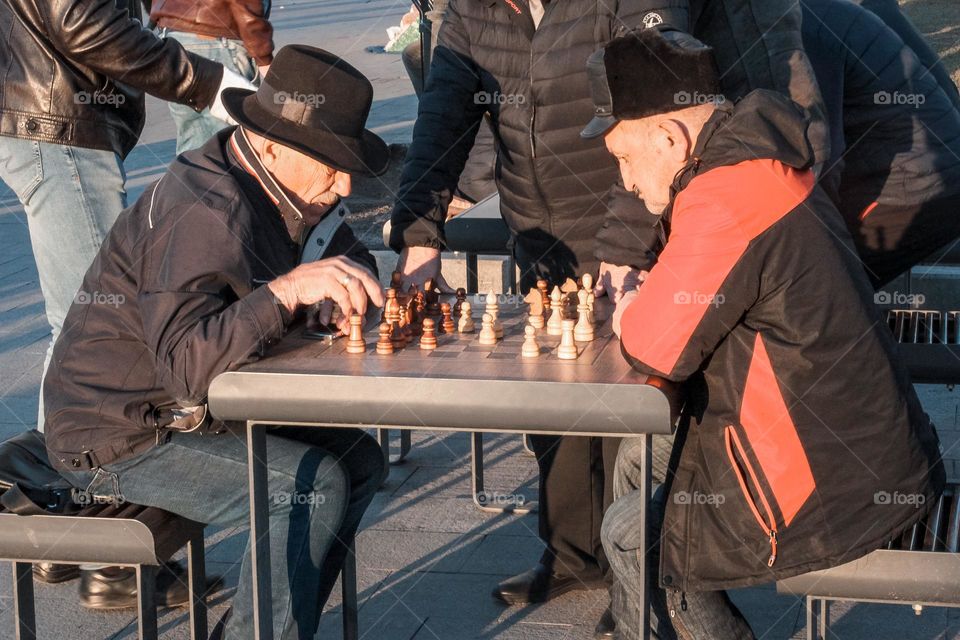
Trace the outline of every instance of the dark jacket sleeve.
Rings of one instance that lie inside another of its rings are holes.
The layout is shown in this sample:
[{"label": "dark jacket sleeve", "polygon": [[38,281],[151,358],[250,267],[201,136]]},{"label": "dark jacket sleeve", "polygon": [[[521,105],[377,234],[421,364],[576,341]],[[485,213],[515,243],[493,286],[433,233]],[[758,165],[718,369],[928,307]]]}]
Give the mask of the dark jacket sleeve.
[{"label": "dark jacket sleeve", "polygon": [[660,237],[660,216],[651,213],[640,199],[628,191],[618,182],[609,191],[607,201],[607,210],[604,221],[596,235],[596,244],[595,257],[603,262],[615,265],[629,265],[642,270],[649,270],[656,261],[656,256],[662,248]]},{"label": "dark jacket sleeve", "polygon": [[697,220],[697,228],[672,236],[649,275],[621,317],[621,343],[625,356],[637,370],[675,381],[684,381],[698,370],[749,308],[755,304],[759,285],[759,264],[745,248],[748,244],[739,225],[728,216],[708,203],[700,203],[695,210],[689,207],[683,214]]},{"label": "dark jacket sleeve", "polygon": [[439,34],[438,44],[434,52],[429,75],[420,103],[412,141],[407,153],[397,198],[391,219],[390,247],[399,252],[407,246],[442,247],[444,243],[443,226],[448,206],[474,141],[486,107],[476,97],[481,88],[479,72],[471,57],[469,40],[458,11],[458,1],[454,0],[449,7]]},{"label": "dark jacket sleeve", "polygon": [[220,373],[240,367],[262,355],[268,344],[280,338],[285,330],[283,317],[272,293],[265,284],[251,291],[252,240],[237,231],[236,225],[230,225],[228,213],[196,205],[185,209],[170,211],[159,220],[144,247],[139,302],[146,346],[155,360],[160,384],[183,406],[195,406],[205,401],[210,383]]},{"label": "dark jacket sleeve", "polygon": [[188,105],[199,111],[213,103],[223,72],[222,65],[186,51],[174,39],[161,39],[148,30],[127,11],[119,8],[114,0],[64,0],[37,3],[41,10],[47,13],[48,36],[52,45],[65,57],[119,82],[129,85],[164,100]]}]

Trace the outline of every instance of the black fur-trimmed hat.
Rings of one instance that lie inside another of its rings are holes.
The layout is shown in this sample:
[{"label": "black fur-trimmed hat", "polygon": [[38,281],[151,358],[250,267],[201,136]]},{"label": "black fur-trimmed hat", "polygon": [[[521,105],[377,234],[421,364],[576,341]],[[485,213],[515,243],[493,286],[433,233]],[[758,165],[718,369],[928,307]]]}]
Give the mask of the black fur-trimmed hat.
[{"label": "black fur-trimmed hat", "polygon": [[673,30],[665,31],[652,28],[634,31],[613,40],[607,45],[590,56],[587,62],[588,73],[595,110],[594,117],[581,133],[583,138],[593,138],[602,135],[622,119],[638,119],[658,114],[676,111],[717,99],[720,95],[718,72],[711,48],[687,33]]}]

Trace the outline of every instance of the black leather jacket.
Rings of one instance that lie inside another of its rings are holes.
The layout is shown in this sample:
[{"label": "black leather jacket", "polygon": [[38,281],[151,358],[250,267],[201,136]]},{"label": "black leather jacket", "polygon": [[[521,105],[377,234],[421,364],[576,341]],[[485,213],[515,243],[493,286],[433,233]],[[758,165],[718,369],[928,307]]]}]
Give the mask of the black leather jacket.
[{"label": "black leather jacket", "polygon": [[144,91],[161,99],[189,105],[199,111],[213,103],[222,75],[222,65],[185,51],[175,40],[158,38],[142,26],[138,0],[0,0],[0,131],[0,135],[112,151],[123,157],[134,147],[145,122]]}]

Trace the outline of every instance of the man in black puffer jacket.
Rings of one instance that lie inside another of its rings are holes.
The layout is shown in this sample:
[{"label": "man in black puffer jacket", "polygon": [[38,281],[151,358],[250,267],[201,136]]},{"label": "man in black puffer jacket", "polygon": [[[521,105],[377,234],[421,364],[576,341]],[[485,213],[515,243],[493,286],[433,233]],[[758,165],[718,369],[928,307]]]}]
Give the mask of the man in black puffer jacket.
[{"label": "man in black puffer jacket", "polygon": [[[830,124],[832,156],[820,180],[843,215],[873,286],[879,287],[960,236],[960,116],[957,87],[912,26],[897,8],[876,0],[864,0],[861,7],[846,0],[804,0],[803,40],[819,81]],[[882,19],[865,7],[876,7]]]},{"label": "man in black puffer jacket", "polygon": [[[484,113],[491,115],[498,144],[497,180],[503,217],[513,233],[523,291],[541,276],[558,285],[566,277],[593,273],[601,291],[614,298],[640,269],[650,269],[663,234],[659,221],[617,183],[617,168],[600,141],[580,138],[581,123],[594,113],[584,61],[622,29],[688,27],[692,21],[704,39],[725,50],[724,92],[734,99],[757,87],[778,89],[811,108],[819,102],[816,85],[800,44],[800,9],[787,0],[695,0],[680,13],[672,13],[678,2],[567,0],[541,3],[537,0],[453,0],[448,7],[419,111],[392,219],[391,247],[398,251],[405,285],[439,275],[445,213]],[[493,596],[510,603],[541,602],[569,590],[601,586],[606,565],[598,535],[604,507],[613,496],[608,472],[619,443],[579,438],[532,438],[540,469],[540,534],[547,547],[538,567],[499,585]],[[808,135],[819,140],[821,154],[828,147],[822,121]],[[707,96],[677,96],[678,101],[700,102]]]}]

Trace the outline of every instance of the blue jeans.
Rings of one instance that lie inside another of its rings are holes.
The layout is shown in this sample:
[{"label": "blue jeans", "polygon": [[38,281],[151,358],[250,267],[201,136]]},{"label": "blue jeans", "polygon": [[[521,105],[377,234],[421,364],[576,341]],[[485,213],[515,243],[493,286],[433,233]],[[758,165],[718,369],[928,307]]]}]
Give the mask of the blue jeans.
[{"label": "blue jeans", "polygon": [[[201,37],[192,33],[160,29],[159,34],[176,40],[187,50],[203,57],[220,63],[226,68],[259,85],[257,66],[241,42],[224,38],[213,38]],[[170,112],[177,128],[177,140],[176,151],[177,155],[189,150],[198,148],[219,131],[228,126],[225,122],[211,115],[208,108],[199,113],[187,106],[169,103]]]},{"label": "blue jeans", "polygon": [[[603,546],[615,576],[614,584],[611,588],[611,608],[617,623],[617,632],[621,640],[639,640],[642,629],[640,625],[640,568],[645,556],[649,559],[648,590],[651,601],[651,629],[658,640],[755,640],[754,635],[749,625],[724,591],[684,593],[659,587],[659,542],[665,508],[666,492],[663,484],[655,492],[648,509],[648,549],[641,549],[638,523],[643,505],[639,490],[639,440],[627,438],[622,443],[615,469],[615,485],[616,499],[605,514],[601,530]],[[667,471],[666,467],[673,438],[653,437],[654,482],[661,482]]]},{"label": "blue jeans", "polygon": [[[386,467],[380,444],[359,429],[273,428],[267,434],[269,519],[274,636],[279,640],[312,640],[319,624],[320,614],[342,568],[346,550],[373,495],[385,477]],[[104,466],[97,470],[65,474],[75,486],[97,496],[118,498],[132,503],[161,508],[196,521],[228,527],[249,525],[246,432],[232,429],[221,432],[174,433],[170,440],[135,458]],[[253,637],[252,581],[249,540],[241,564],[240,582],[233,603],[233,611],[224,638],[244,639]]]},{"label": "blue jeans", "polygon": [[[0,136],[0,178],[15,194],[25,210],[48,321],[52,334],[43,369],[44,376],[52,354],[52,349],[88,268],[96,256],[100,246],[119,214],[126,206],[125,175],[121,158],[113,152]],[[43,430],[42,392],[38,414],[38,429]]]}]

